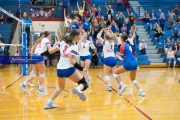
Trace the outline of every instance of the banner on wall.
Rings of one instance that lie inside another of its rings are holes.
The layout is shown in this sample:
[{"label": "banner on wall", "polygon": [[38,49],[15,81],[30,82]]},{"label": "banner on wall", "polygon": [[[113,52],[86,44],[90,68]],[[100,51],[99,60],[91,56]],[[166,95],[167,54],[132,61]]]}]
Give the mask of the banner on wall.
[{"label": "banner on wall", "polygon": [[29,15],[30,13],[30,17],[35,18],[54,18],[55,16],[55,8],[52,6],[31,6],[29,12],[30,10]]}]

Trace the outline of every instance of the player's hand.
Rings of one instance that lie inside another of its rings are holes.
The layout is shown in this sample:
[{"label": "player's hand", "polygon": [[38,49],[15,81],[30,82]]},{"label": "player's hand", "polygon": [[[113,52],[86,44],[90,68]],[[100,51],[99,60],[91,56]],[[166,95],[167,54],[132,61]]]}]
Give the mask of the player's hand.
[{"label": "player's hand", "polygon": [[41,56],[41,53],[39,53],[35,56]]},{"label": "player's hand", "polygon": [[4,43],[0,43],[0,46],[4,47]]},{"label": "player's hand", "polygon": [[86,76],[87,75],[87,71],[89,71],[85,68],[84,67],[83,72]]}]

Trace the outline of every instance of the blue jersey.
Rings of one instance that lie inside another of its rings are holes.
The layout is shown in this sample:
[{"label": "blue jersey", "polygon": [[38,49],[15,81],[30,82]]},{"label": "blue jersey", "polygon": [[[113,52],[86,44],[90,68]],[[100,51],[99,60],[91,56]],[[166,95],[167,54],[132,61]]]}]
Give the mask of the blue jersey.
[{"label": "blue jersey", "polygon": [[[32,23],[32,21],[29,17],[28,19],[23,19],[23,22],[26,23]],[[26,27],[24,28],[30,28],[30,24],[26,24]]]},{"label": "blue jersey", "polygon": [[173,33],[176,33],[174,34],[178,33],[179,29],[179,25],[173,25],[172,27]]},{"label": "blue jersey", "polygon": [[121,45],[120,50],[121,57],[124,58],[124,62],[126,62],[130,61],[135,60],[134,53],[134,52],[132,48],[129,44],[125,43]]}]

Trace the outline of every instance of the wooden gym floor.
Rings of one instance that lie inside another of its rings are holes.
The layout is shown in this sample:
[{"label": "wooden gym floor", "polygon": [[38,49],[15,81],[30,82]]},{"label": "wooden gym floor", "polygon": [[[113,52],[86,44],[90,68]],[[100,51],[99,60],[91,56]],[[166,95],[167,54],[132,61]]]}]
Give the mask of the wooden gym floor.
[{"label": "wooden gym floor", "polygon": [[[7,66],[0,69],[0,120],[152,120],[180,120],[180,85],[178,81],[180,74],[180,68],[173,69],[163,68],[142,68],[138,71],[137,80],[141,85],[143,89],[146,93],[146,97],[141,97],[137,96],[138,90],[130,83],[129,73],[125,73],[119,76],[121,76],[128,88],[120,95],[116,90],[118,87],[115,80],[112,79],[112,85],[114,89],[110,92],[105,91],[106,87],[106,84],[104,80],[103,69],[90,69],[90,76],[92,76],[92,83],[85,93],[88,99],[84,102],[82,101],[75,95],[71,93],[72,88],[77,85],[68,80],[67,81],[65,91],[53,102],[59,106],[57,109],[45,110],[44,111],[43,107],[52,93],[55,89],[57,85],[56,69],[52,67],[47,68],[46,79],[46,84],[49,94],[47,95],[37,95],[37,87],[29,87],[30,95],[28,96],[24,94],[19,85],[26,77],[19,76],[17,67],[11,66]],[[38,79],[34,79],[33,83],[36,84]]]}]

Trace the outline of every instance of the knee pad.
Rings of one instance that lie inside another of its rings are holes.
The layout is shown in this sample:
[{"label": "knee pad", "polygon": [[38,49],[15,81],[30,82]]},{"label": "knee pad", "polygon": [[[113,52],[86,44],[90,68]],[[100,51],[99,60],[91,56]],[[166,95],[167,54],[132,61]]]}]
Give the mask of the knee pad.
[{"label": "knee pad", "polygon": [[40,77],[45,78],[45,73],[41,74],[40,73]]},{"label": "knee pad", "polygon": [[37,75],[33,73],[32,76],[34,78],[38,77],[37,76]]},{"label": "knee pad", "polygon": [[63,91],[62,90],[61,88],[57,88],[56,90],[59,94]]},{"label": "knee pad", "polygon": [[78,80],[78,85],[81,84],[85,87],[84,88],[82,91],[86,90],[89,86],[88,85],[84,77],[79,81]]},{"label": "knee pad", "polygon": [[119,76],[118,75],[113,73],[112,75],[115,79]]},{"label": "knee pad", "polygon": [[134,84],[138,83],[135,79],[134,81],[133,79],[132,84]]},{"label": "knee pad", "polygon": [[106,81],[110,81],[110,76],[108,75],[106,75],[105,78]]}]

